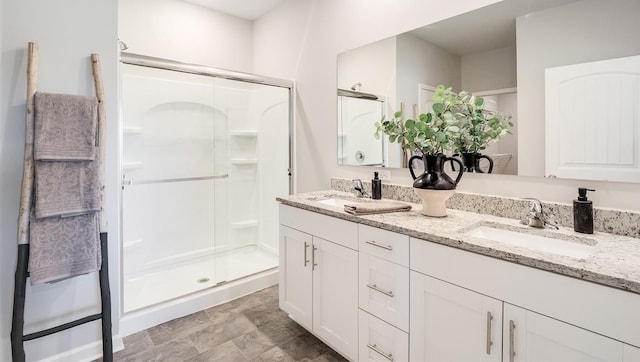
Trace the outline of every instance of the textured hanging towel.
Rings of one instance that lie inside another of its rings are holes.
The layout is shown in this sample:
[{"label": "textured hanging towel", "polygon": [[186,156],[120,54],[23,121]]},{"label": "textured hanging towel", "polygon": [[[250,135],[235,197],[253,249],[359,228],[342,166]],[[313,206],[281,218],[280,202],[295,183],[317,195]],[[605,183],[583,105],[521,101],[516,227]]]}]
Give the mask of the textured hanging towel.
[{"label": "textured hanging towel", "polygon": [[35,161],[34,165],[35,173],[35,217],[38,218],[83,213],[100,210],[100,183],[98,169],[99,163],[95,161],[65,161],[61,162],[47,161]]},{"label": "textured hanging towel", "polygon": [[363,215],[407,211],[411,211],[411,206],[407,204],[399,202],[387,201],[382,202],[371,202],[353,203],[345,204],[344,207],[345,212],[356,215]]},{"label": "textured hanging towel", "polygon": [[34,160],[95,160],[96,154],[97,107],[98,103],[97,98],[73,95],[36,92],[34,99]]},{"label": "textured hanging towel", "polygon": [[83,274],[98,271],[100,267],[99,221],[96,212],[63,218],[57,217],[38,219],[33,217],[30,222],[30,231],[29,262],[30,280],[32,285],[56,281]]}]

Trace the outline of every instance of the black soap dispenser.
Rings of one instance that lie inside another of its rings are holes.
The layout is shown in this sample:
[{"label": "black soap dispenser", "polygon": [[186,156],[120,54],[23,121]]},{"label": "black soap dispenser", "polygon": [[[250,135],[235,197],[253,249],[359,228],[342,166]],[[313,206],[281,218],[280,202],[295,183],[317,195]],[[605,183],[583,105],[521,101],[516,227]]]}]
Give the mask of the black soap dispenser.
[{"label": "black soap dispenser", "polygon": [[382,198],[381,193],[382,195],[382,188],[381,181],[378,176],[378,172],[376,170],[374,173],[374,177],[371,182],[372,184],[372,199],[376,199],[378,200]]},{"label": "black soap dispenser", "polygon": [[593,208],[592,201],[587,199],[587,191],[596,191],[592,189],[583,188],[579,188],[578,191],[579,195],[577,199],[573,201],[574,226],[574,230],[577,232],[589,234],[593,234]]}]

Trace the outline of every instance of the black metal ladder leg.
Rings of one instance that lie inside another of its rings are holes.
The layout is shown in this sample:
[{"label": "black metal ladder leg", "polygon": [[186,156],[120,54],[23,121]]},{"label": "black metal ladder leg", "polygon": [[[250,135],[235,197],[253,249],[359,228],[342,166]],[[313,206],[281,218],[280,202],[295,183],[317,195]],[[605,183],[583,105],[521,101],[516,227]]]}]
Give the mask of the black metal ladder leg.
[{"label": "black metal ladder leg", "polygon": [[13,312],[12,317],[11,344],[12,352],[12,357],[15,362],[20,362],[25,361],[25,355],[23,342],[24,322],[24,313],[27,275],[28,269],[29,244],[20,244],[18,247],[18,258],[15,275]]},{"label": "black metal ladder leg", "polygon": [[101,313],[88,316],[54,327],[41,331],[32,333],[28,335],[24,335],[24,316],[26,288],[26,282],[28,275],[29,244],[24,244],[18,245],[18,260],[15,277],[13,316],[11,335],[12,358],[14,362],[25,362],[24,341],[32,340],[49,335],[86,323],[99,319],[101,319],[102,327],[103,361],[108,362],[113,361],[112,324],[110,286],[109,288],[107,233],[100,233],[101,263],[101,267],[99,271],[99,277],[101,300]]},{"label": "black metal ladder leg", "polygon": [[103,361],[108,362],[113,361],[112,330],[111,307],[111,298],[109,282],[108,263],[108,242],[107,233],[100,233],[101,251],[101,268],[99,272],[99,278],[101,293],[101,312],[103,352]]}]

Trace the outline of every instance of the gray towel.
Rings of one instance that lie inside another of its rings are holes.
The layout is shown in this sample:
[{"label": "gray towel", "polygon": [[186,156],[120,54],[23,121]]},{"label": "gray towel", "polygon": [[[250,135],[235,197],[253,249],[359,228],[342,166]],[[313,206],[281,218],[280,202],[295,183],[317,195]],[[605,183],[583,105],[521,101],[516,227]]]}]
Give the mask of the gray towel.
[{"label": "gray towel", "polygon": [[384,201],[382,202],[372,202],[352,203],[344,205],[344,211],[351,214],[358,215],[362,215],[375,214],[395,212],[404,211],[411,211],[411,205],[399,202],[389,201]]},{"label": "gray towel", "polygon": [[63,215],[83,213],[100,210],[100,183],[98,171],[99,165],[98,161],[66,161],[62,162],[42,161],[34,161],[35,173],[35,217],[39,218]]},{"label": "gray towel", "polygon": [[29,268],[30,274],[30,281],[32,285],[57,281],[78,275],[98,271],[100,267],[99,221],[96,212],[64,218],[57,217],[38,219],[32,217],[30,223]]},{"label": "gray towel", "polygon": [[92,97],[36,92],[34,99],[34,160],[94,160],[96,156],[97,98]]}]

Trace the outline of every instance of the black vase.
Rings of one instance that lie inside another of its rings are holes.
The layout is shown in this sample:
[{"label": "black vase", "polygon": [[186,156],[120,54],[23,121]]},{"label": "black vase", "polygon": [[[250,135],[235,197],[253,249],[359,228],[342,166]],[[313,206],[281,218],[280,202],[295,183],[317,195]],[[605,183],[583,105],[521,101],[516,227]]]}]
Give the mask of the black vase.
[{"label": "black vase", "polygon": [[[461,161],[455,158],[446,157],[446,156],[442,154],[434,155],[413,156],[409,161],[409,168],[411,175],[414,180],[413,187],[420,189],[447,190],[453,190],[459,182],[463,174],[463,165]],[[443,167],[446,161],[454,162],[459,164],[460,169],[456,178],[455,181],[444,172]],[[424,172],[420,175],[416,177],[412,165],[414,160],[420,160],[421,159],[424,164]]]},{"label": "black vase", "polygon": [[[491,157],[475,152],[476,153],[468,152],[461,152],[463,153],[453,155],[453,157],[459,156],[462,160],[463,168],[465,172],[485,173],[479,166],[480,159],[486,159],[489,163],[489,168],[486,173],[492,173],[493,169],[493,161]],[[452,161],[451,167],[455,172],[455,168]]]}]

